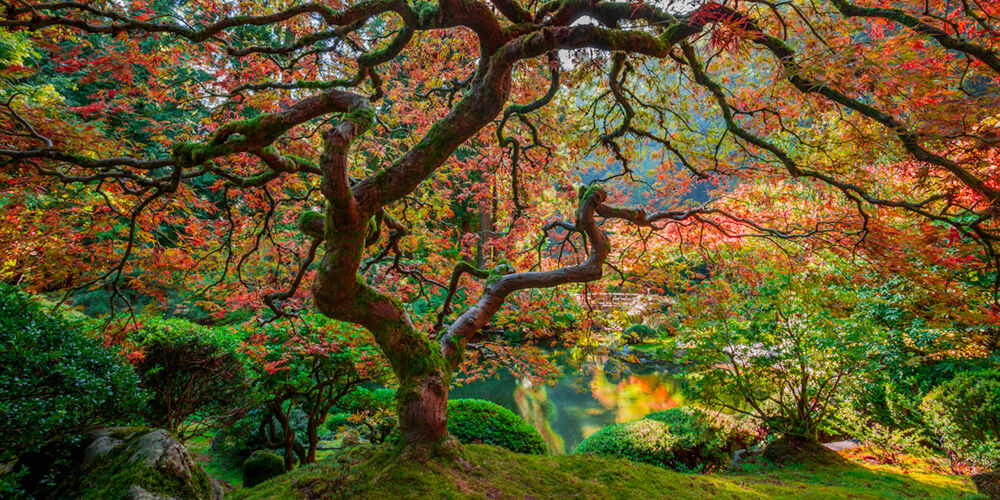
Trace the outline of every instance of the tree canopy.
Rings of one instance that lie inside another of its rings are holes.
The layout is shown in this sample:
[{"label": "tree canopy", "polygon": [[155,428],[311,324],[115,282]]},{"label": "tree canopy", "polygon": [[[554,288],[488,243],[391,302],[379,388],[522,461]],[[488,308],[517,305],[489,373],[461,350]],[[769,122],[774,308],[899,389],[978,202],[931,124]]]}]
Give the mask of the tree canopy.
[{"label": "tree canopy", "polygon": [[533,1],[501,0],[264,2],[170,1],[4,2],[1,61],[0,187],[6,221],[0,228],[0,274],[38,290],[109,290],[112,315],[133,309],[134,297],[183,292],[218,317],[261,301],[270,309],[263,321],[295,317],[305,306],[369,330],[399,380],[400,433],[404,444],[437,443],[446,436],[445,413],[448,387],[471,342],[509,298],[522,291],[597,281],[609,268],[622,279],[659,287],[668,279],[652,269],[672,257],[760,238],[782,245],[825,248],[924,283],[944,300],[973,297],[962,311],[995,320],[998,179],[1000,5],[982,0],[828,0],[688,2]]}]

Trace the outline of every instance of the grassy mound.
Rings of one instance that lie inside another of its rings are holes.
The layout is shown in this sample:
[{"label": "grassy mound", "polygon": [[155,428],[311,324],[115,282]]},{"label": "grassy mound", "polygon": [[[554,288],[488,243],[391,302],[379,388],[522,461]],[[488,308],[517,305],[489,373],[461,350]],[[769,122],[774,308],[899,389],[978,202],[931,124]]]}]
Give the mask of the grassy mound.
[{"label": "grassy mound", "polygon": [[909,471],[905,473],[869,468],[847,462],[831,465],[799,465],[783,468],[763,466],[751,472],[721,475],[693,475],[674,472],[649,465],[585,455],[547,456],[517,454],[501,448],[485,445],[466,445],[465,450],[474,469],[466,473],[458,463],[435,461],[424,463],[395,461],[388,449],[360,446],[317,463],[270,480],[252,489],[237,490],[228,498],[245,499],[517,499],[626,499],[783,498],[836,499],[851,498],[874,499],[919,497],[945,499],[978,498],[973,485],[965,478]]},{"label": "grassy mound", "polygon": [[768,444],[764,449],[762,455],[771,462],[779,465],[802,464],[836,465],[845,463],[845,459],[835,452],[823,446],[816,440],[799,439],[783,437]]}]

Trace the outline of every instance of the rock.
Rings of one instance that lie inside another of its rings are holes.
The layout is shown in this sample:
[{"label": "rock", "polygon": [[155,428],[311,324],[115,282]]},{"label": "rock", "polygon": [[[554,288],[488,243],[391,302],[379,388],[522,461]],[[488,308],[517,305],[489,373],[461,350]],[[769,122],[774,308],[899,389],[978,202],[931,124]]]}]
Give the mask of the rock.
[{"label": "rock", "polygon": [[732,457],[730,464],[730,468],[735,468],[741,463],[746,461],[746,458],[750,457],[756,454],[757,452],[752,450],[744,449],[738,449],[733,452]]},{"label": "rock", "polygon": [[853,440],[846,440],[844,441],[839,441],[827,443],[823,443],[823,446],[833,451],[841,451],[853,449],[860,447],[860,442]]},{"label": "rock", "polygon": [[122,443],[122,441],[111,437],[110,435],[98,435],[84,451],[83,460],[83,464],[85,465],[92,461],[95,458],[104,455]]},{"label": "rock", "polygon": [[223,488],[208,476],[183,445],[167,431],[160,429],[138,428],[105,428],[92,431],[85,436],[84,449],[81,462],[71,468],[66,477],[52,496],[56,498],[87,498],[141,500],[222,500]]},{"label": "rock", "polygon": [[127,500],[177,500],[172,497],[168,497],[155,494],[149,492],[137,485],[133,485],[129,490],[126,497]]},{"label": "rock", "polygon": [[1000,470],[996,470],[977,474],[970,477],[976,486],[978,492],[991,500],[1000,500]]}]

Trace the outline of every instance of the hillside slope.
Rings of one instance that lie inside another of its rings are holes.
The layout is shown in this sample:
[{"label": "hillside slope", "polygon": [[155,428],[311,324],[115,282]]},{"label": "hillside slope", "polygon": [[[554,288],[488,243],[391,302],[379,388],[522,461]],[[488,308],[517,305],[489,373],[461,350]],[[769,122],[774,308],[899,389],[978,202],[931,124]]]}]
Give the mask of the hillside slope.
[{"label": "hillside slope", "polygon": [[696,475],[678,473],[647,465],[584,455],[554,456],[523,455],[487,445],[466,445],[465,449],[475,468],[467,473],[456,463],[435,462],[421,463],[393,461],[386,450],[369,447],[359,447],[266,482],[254,488],[234,491],[230,498],[247,499],[533,499],[698,499],[789,498],[814,500],[851,498],[872,499],[934,498],[941,499],[981,498],[967,478],[911,470],[906,473],[879,468],[870,468],[853,461],[832,465],[800,465],[778,469],[771,466],[759,466],[754,471],[734,474]]}]

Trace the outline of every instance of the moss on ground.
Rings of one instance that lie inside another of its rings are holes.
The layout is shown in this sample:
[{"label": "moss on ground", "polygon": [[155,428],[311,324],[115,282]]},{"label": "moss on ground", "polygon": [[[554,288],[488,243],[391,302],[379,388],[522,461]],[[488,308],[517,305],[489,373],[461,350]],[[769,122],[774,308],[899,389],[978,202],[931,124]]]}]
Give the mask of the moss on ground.
[{"label": "moss on ground", "polygon": [[849,461],[833,465],[800,464],[782,468],[760,463],[752,471],[715,475],[682,474],[643,464],[584,455],[552,456],[522,455],[489,445],[465,445],[466,451],[475,469],[467,472],[455,462],[397,462],[386,448],[360,446],[268,481],[252,489],[237,490],[229,498],[246,499],[318,499],[323,498],[396,499],[417,498],[454,499],[561,499],[566,498],[635,500],[653,498],[699,499],[708,498],[776,498],[821,500],[849,498],[870,499],[934,498],[943,499],[980,498],[967,478],[937,474],[871,468]]},{"label": "moss on ground", "polygon": [[226,489],[232,489],[242,484],[242,458],[222,453],[211,452],[211,443],[214,433],[208,433],[204,435],[192,438],[185,442],[185,446],[191,454],[195,461],[199,462],[207,473],[213,478],[222,483]]}]

